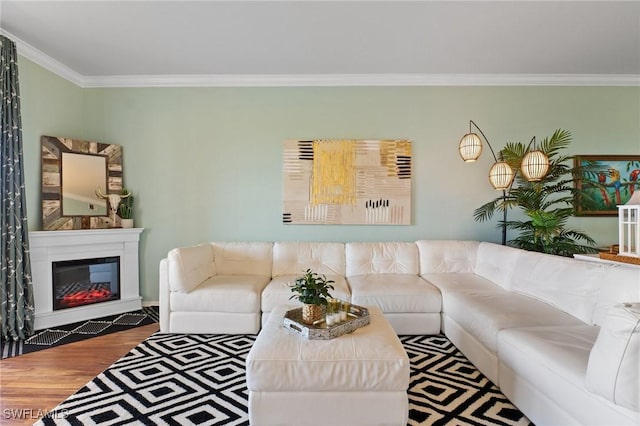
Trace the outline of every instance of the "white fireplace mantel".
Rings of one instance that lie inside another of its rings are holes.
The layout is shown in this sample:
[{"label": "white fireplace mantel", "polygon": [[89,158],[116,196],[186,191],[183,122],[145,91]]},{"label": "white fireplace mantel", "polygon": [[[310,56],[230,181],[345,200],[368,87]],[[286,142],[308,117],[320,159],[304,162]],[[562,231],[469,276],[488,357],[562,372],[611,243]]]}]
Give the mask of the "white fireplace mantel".
[{"label": "white fireplace mantel", "polygon": [[[35,309],[35,329],[41,329],[141,309],[141,298],[139,290],[139,272],[138,253],[139,241],[143,228],[113,228],[103,229],[52,231],[29,231],[29,238]],[[120,300],[116,300],[54,311],[53,306],[52,262],[105,257],[120,256]]]}]

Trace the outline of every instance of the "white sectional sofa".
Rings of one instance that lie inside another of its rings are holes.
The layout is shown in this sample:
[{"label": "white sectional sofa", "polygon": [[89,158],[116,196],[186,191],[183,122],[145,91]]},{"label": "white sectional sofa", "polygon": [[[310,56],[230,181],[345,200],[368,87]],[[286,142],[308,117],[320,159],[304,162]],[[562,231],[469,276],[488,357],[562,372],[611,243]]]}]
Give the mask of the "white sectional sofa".
[{"label": "white sectional sofa", "polygon": [[160,264],[160,297],[161,331],[193,333],[258,333],[261,315],[264,320],[276,304],[290,303],[288,284],[308,267],[336,281],[336,297],[351,296],[353,303],[379,306],[398,334],[434,334],[441,331],[519,408],[537,425],[640,425],[640,268],[586,262],[476,241],[437,241],[421,240],[414,243],[323,243],[309,242],[249,243],[214,243],[172,250]]}]

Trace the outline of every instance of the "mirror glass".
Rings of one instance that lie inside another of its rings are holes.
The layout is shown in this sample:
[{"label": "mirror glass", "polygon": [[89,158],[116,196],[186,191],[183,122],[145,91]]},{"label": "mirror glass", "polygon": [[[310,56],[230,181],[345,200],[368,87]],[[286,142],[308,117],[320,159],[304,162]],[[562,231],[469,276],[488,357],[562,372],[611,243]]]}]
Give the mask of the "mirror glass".
[{"label": "mirror glass", "polygon": [[62,168],[64,172],[62,176],[62,216],[107,216],[107,201],[96,196],[95,192],[97,188],[106,194],[107,182],[107,158],[103,156],[86,154],[68,153],[62,153]]}]

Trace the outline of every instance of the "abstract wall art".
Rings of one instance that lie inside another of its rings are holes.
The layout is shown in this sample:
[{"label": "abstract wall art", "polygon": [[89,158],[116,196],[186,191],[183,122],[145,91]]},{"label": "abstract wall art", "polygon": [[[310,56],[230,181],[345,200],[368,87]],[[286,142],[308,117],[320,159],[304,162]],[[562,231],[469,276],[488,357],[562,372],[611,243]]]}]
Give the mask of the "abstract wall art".
[{"label": "abstract wall art", "polygon": [[283,146],[283,224],[353,224],[376,225],[411,225],[411,202],[412,150],[411,142],[406,140],[286,140]]}]

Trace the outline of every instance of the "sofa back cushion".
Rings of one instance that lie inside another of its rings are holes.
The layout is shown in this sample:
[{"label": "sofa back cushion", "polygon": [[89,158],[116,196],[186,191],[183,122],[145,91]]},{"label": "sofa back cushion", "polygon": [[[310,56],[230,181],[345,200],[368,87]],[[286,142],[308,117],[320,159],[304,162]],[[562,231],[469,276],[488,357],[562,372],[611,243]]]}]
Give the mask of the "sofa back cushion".
[{"label": "sofa back cushion", "polygon": [[418,240],[416,244],[419,252],[420,274],[443,273],[474,273],[477,257],[479,242],[475,241],[435,240]]},{"label": "sofa back cushion", "polygon": [[212,244],[217,274],[224,275],[257,275],[271,277],[272,261],[272,250],[273,244],[269,242],[213,242]]},{"label": "sofa back cushion", "polygon": [[322,275],[337,275],[345,277],[345,243],[330,242],[275,242],[273,249],[273,268],[272,277],[287,275],[300,275],[309,268],[315,272]]},{"label": "sofa back cushion", "polygon": [[419,261],[418,250],[416,244],[412,242],[372,242],[368,243],[346,243],[346,275],[350,276],[367,274],[386,273],[413,274],[419,274]]},{"label": "sofa back cushion", "polygon": [[564,257],[534,252],[522,251],[516,262],[516,266],[511,281],[511,290],[539,299],[556,307],[588,324],[592,324],[594,311],[604,276],[605,266],[594,262],[584,262]]},{"label": "sofa back cushion", "polygon": [[604,274],[593,315],[593,323],[600,326],[608,312],[616,305],[626,302],[640,302],[640,268],[630,267],[631,266],[606,265]]},{"label": "sofa back cushion", "polygon": [[595,343],[590,353],[586,375],[586,388],[618,405],[637,412],[640,410],[640,303],[619,304],[609,311],[604,320]]},{"label": "sofa back cushion", "polygon": [[511,277],[515,267],[516,260],[523,250],[511,247],[485,242],[481,242],[478,247],[476,264],[474,272],[478,275],[494,283],[509,291]]},{"label": "sofa back cushion", "polygon": [[209,243],[196,246],[172,249],[168,254],[168,263],[169,285],[171,291],[188,292],[216,273],[213,248]]}]

